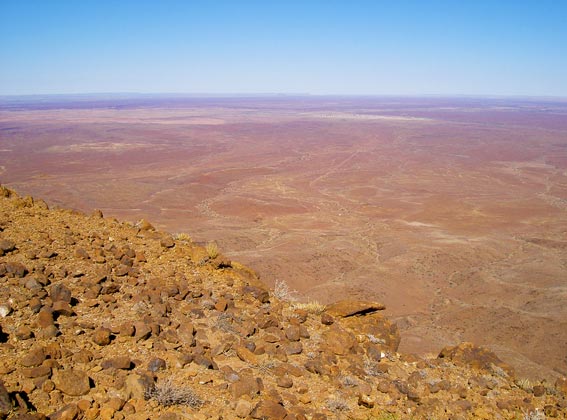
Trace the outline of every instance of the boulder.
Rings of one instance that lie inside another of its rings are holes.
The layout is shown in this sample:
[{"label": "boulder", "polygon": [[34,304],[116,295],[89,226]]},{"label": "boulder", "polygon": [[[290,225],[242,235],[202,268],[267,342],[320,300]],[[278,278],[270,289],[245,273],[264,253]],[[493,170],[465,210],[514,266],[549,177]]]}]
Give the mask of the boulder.
[{"label": "boulder", "polygon": [[250,295],[261,302],[261,303],[265,303],[269,301],[269,291],[266,289],[261,287],[253,286],[247,285],[249,286],[244,286],[241,291],[243,295]]},{"label": "boulder", "polygon": [[155,384],[154,380],[147,375],[131,374],[126,379],[124,384],[125,398],[126,400],[133,399],[139,399],[141,400],[146,398],[147,393]]},{"label": "boulder", "polygon": [[241,375],[238,380],[230,384],[230,388],[229,388],[233,398],[237,399],[244,396],[248,396],[252,397],[260,392],[262,388],[260,380],[250,375]]},{"label": "boulder", "polygon": [[279,420],[283,420],[287,416],[287,412],[285,408],[280,404],[270,399],[266,399],[259,402],[254,409],[250,415],[253,419]]},{"label": "boulder", "polygon": [[349,353],[357,343],[355,336],[350,332],[337,325],[334,325],[322,334],[323,342],[321,345],[322,350],[325,350],[337,355],[345,355]]},{"label": "boulder", "polygon": [[4,253],[7,253],[12,251],[16,249],[16,246],[14,242],[10,240],[5,239],[1,239],[3,240],[0,240],[0,251],[2,254],[0,254],[1,255]]},{"label": "boulder", "polygon": [[473,344],[469,342],[464,342],[456,346],[444,348],[437,357],[450,360],[457,365],[470,367],[474,369],[494,372],[496,367],[501,369],[510,376],[514,375],[512,368],[503,362],[491,351],[485,348]]},{"label": "boulder", "polygon": [[51,286],[50,291],[50,296],[53,302],[63,301],[64,302],[71,303],[72,295],[71,291],[68,287],[61,283],[56,283]]},{"label": "boulder", "polygon": [[96,344],[100,346],[105,346],[110,344],[111,342],[111,333],[110,329],[102,327],[96,329],[93,333],[93,342]]},{"label": "boulder", "polygon": [[55,370],[52,377],[52,381],[54,382],[56,388],[66,394],[72,396],[79,396],[87,394],[90,389],[90,379],[86,373],[77,369],[68,369],[64,370]]}]

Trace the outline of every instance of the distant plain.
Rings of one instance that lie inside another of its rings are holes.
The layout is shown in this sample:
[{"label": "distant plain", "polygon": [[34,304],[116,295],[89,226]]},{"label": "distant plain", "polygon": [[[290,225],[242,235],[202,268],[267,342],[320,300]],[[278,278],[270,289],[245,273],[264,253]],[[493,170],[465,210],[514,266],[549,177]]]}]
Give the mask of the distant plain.
[{"label": "distant plain", "polygon": [[382,301],[402,332],[402,350],[420,353],[438,352],[443,346],[465,340],[488,346],[523,375],[535,378],[567,375],[567,101],[546,99],[307,97],[224,98],[140,97],[91,98],[0,99],[0,181],[22,193],[44,198],[53,206],[71,207],[88,212],[99,207],[105,214],[134,222],[144,217],[163,230],[189,233],[196,242],[216,241],[224,255],[253,267],[269,286],[281,279],[297,290],[299,299],[329,302],[347,297]]}]

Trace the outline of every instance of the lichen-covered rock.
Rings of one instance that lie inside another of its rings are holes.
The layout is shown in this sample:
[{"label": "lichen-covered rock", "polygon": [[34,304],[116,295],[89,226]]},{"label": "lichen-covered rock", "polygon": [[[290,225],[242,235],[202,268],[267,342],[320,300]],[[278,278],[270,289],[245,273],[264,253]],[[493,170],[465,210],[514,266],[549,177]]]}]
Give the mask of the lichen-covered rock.
[{"label": "lichen-covered rock", "polygon": [[58,369],[53,372],[52,380],[56,388],[66,394],[72,396],[79,396],[87,394],[90,390],[90,378],[84,371],[76,369],[68,369],[62,370]]}]

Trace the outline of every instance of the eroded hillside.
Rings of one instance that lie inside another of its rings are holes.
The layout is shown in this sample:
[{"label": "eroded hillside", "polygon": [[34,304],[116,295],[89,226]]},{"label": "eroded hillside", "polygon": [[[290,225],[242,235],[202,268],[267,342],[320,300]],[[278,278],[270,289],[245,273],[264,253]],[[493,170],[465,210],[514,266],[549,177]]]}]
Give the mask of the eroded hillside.
[{"label": "eroded hillside", "polygon": [[532,383],[516,378],[512,370],[489,351],[468,343],[442,350],[439,356],[429,358],[397,353],[400,337],[397,327],[383,315],[384,306],[375,302],[343,301],[325,307],[279,299],[259,281],[252,270],[226,259],[213,248],[195,245],[187,235],[176,237],[155,230],[146,220],[134,225],[103,217],[101,211],[88,215],[68,210],[49,210],[44,201],[21,197],[7,188],[0,189],[0,378],[0,417],[67,419],[231,419],[235,418],[292,419],[521,418],[528,415],[564,418],[567,414],[567,381]]}]

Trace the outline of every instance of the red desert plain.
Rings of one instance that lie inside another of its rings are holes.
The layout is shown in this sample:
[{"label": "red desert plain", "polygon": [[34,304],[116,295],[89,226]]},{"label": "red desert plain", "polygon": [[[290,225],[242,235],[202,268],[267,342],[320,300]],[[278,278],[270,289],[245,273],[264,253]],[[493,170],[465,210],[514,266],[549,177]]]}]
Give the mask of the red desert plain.
[{"label": "red desert plain", "polygon": [[567,100],[476,98],[313,97],[203,98],[144,96],[0,98],[0,182],[23,194],[45,199],[51,206],[69,207],[88,212],[98,207],[106,215],[135,222],[144,218],[158,228],[174,233],[188,233],[195,242],[215,241],[225,256],[253,267],[269,286],[284,280],[301,300],[327,303],[347,297],[381,301],[402,332],[401,352],[436,353],[444,346],[468,340],[492,349],[523,376],[550,379],[567,373]]}]

